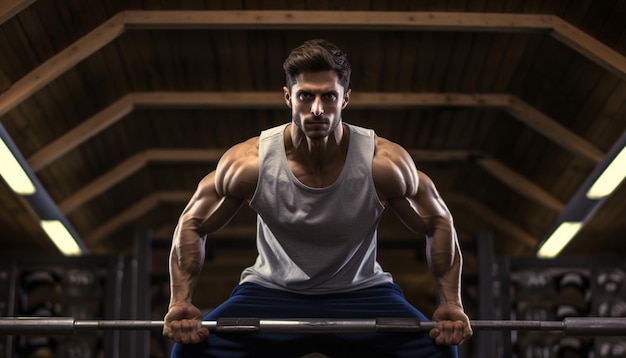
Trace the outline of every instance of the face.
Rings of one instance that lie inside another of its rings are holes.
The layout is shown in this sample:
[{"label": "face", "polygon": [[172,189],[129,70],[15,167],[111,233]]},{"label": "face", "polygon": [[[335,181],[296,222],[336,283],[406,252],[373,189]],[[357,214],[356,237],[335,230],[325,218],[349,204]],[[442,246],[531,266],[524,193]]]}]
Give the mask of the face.
[{"label": "face", "polygon": [[299,74],[296,78],[296,82],[291,89],[283,87],[286,104],[292,109],[292,121],[307,138],[315,140],[327,138],[341,123],[341,113],[348,103],[350,90],[346,92],[339,82],[337,73],[333,70],[318,72],[306,72]]}]

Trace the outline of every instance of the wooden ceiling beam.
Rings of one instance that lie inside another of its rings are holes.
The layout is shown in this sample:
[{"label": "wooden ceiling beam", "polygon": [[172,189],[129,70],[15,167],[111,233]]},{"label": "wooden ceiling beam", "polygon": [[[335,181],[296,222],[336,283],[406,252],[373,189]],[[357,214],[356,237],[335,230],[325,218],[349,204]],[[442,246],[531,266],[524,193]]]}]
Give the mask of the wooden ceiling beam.
[{"label": "wooden ceiling beam", "polygon": [[[94,246],[123,226],[132,222],[164,202],[175,202],[186,203],[191,196],[192,192],[178,191],[166,191],[154,193],[141,200],[91,233],[84,237],[87,245]],[[442,195],[447,203],[461,205],[475,214],[494,228],[502,231],[522,244],[517,254],[523,254],[535,249],[540,240],[529,234],[509,220],[468,196],[464,194],[450,194]],[[243,225],[235,226],[231,225],[210,236],[214,239],[221,239],[239,237],[254,237],[256,230],[253,225]],[[165,230],[161,229],[157,234],[162,236]]]},{"label": "wooden ceiling beam", "polygon": [[506,32],[529,32],[547,31],[552,29],[552,15],[536,14],[440,12],[380,11],[347,11],[273,10],[235,11],[224,10],[216,11],[198,11],[192,10],[172,11],[150,10],[128,10],[125,15],[125,23],[128,29],[267,29],[285,30],[298,29],[368,30],[375,31],[385,30],[424,31],[473,31]]},{"label": "wooden ceiling beam", "polygon": [[135,92],[128,95],[132,98],[133,104],[138,108],[234,108],[238,107],[253,108],[287,108],[282,92],[278,91],[272,91],[218,92],[170,92],[156,91],[154,92]]},{"label": "wooden ceiling beam", "polygon": [[75,127],[66,132],[61,136],[35,153],[27,160],[33,171],[38,171],[55,160],[59,158],[85,141],[101,132],[129,114],[133,111],[135,103],[131,95],[126,95],[89,118]]},{"label": "wooden ceiling beam", "polygon": [[493,227],[509,235],[523,245],[518,246],[520,251],[513,254],[525,254],[524,250],[535,250],[540,241],[538,238],[533,236],[525,231],[508,219],[497,213],[488,207],[468,196],[464,194],[448,194],[446,195],[442,195],[447,203],[452,204],[461,205],[477,215],[482,219],[487,222]]},{"label": "wooden ceiling beam", "polygon": [[519,194],[528,198],[538,203],[543,206],[552,210],[558,213],[564,209],[565,204],[536,184],[494,159],[485,157],[478,160],[479,165],[495,177]]},{"label": "wooden ceiling beam", "polygon": [[184,191],[168,191],[166,192],[156,192],[141,200],[107,222],[100,226],[95,230],[84,237],[86,244],[90,246],[96,245],[105,238],[121,227],[134,222],[142,216],[164,202],[185,202],[189,200],[191,193]]},{"label": "wooden ceiling beam", "polygon": [[626,57],[612,49],[588,34],[560,18],[556,16],[552,16],[553,30],[550,34],[556,39],[610,72],[622,80],[626,80]]},{"label": "wooden ceiling beam", "polygon": [[218,28],[255,29],[271,28],[288,29],[311,29],[318,28],[344,30],[349,29],[380,30],[438,31],[547,32],[557,39],[621,78],[626,80],[626,58],[621,54],[554,15],[531,14],[477,13],[442,12],[389,12],[367,11],[287,11],[283,10],[263,11],[259,10],[239,11],[168,11],[133,10],[120,12],[45,62],[16,82],[11,88],[0,95],[0,118],[10,110],[41,88],[87,57],[94,53],[129,29],[214,29]]},{"label": "wooden ceiling beam", "polygon": [[510,107],[507,107],[507,111],[512,117],[516,118],[529,127],[542,134],[556,144],[581,157],[593,164],[598,165],[604,157],[604,153],[586,140],[571,131],[554,120],[518,98],[511,95]]},{"label": "wooden ceiling beam", "polygon": [[103,193],[107,190],[147,165],[150,161],[171,162],[193,161],[210,162],[217,162],[226,149],[205,149],[201,150],[191,149],[151,149],[146,151],[139,153],[127,159],[108,172],[100,176],[87,185],[76,191],[58,205],[60,210],[66,215],[93,198]]},{"label": "wooden ceiling beam", "polygon": [[[118,183],[127,178],[144,167],[150,162],[203,162],[216,163],[227,149],[151,149],[134,155],[80,189],[59,203],[59,208],[64,214],[68,214],[95,197],[101,194]],[[445,161],[466,160],[474,156],[482,156],[482,154],[476,151],[454,150],[447,151],[445,150],[409,150],[409,153],[416,159],[422,162],[431,161]]]},{"label": "wooden ceiling beam", "polygon": [[[63,155],[123,118],[137,108],[206,108],[210,107],[221,108],[281,108],[285,106],[282,96],[276,92],[137,92],[128,94],[91,117],[41,149],[28,158],[28,163],[34,171],[38,171]],[[600,162],[604,154],[590,143],[516,97],[505,94],[483,94],[429,93],[357,93],[352,94],[350,108],[361,109],[389,109],[436,106],[490,108],[504,109],[512,116],[567,150],[596,164]]]},{"label": "wooden ceiling beam", "polygon": [[63,214],[67,214],[90,199],[105,192],[105,191],[121,181],[128,176],[145,166],[147,160],[143,152],[129,158],[108,172],[98,177],[93,181],[84,187],[76,191],[69,197],[57,205]]},{"label": "wooden ceiling beam", "polygon": [[0,119],[10,110],[77,64],[103,47],[124,32],[125,26],[123,21],[125,13],[121,12],[114,16],[83,37],[72,44],[43,63],[13,84],[8,90],[0,94]]}]

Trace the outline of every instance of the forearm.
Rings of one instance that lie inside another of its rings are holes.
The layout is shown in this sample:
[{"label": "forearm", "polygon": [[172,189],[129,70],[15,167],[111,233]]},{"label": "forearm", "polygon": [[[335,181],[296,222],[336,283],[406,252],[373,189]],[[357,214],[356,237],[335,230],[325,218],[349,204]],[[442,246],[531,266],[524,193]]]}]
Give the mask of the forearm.
[{"label": "forearm", "polygon": [[191,302],[193,293],[204,262],[205,254],[205,237],[201,237],[195,230],[181,229],[177,228],[174,239],[170,255],[170,287],[171,293],[170,306],[185,302]]},{"label": "forearm", "polygon": [[443,304],[452,304],[462,306],[461,295],[460,291],[461,285],[462,257],[454,229],[450,224],[446,227],[436,229],[428,239],[427,254],[428,263],[435,280],[440,301]]}]

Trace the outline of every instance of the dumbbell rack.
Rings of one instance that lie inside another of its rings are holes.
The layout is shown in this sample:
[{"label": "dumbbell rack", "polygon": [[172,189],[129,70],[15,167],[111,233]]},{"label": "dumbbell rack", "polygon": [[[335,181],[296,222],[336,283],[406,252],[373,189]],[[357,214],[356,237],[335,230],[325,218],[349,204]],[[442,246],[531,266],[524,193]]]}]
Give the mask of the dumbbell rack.
[{"label": "dumbbell rack", "polygon": [[[522,259],[502,258],[496,260],[494,272],[494,283],[498,291],[495,302],[500,315],[513,319],[524,320],[560,320],[566,317],[625,317],[626,313],[620,310],[620,305],[626,305],[626,264],[621,260],[565,259]],[[502,334],[501,348],[504,352],[511,351],[510,357],[527,358],[525,357],[549,358],[575,355],[582,357],[593,356],[599,358],[623,357],[623,352],[620,347],[626,348],[626,339],[622,337],[564,337],[558,333],[548,334],[540,332],[515,332]],[[615,282],[607,284],[607,280],[614,279],[622,283]]]},{"label": "dumbbell rack", "polygon": [[[478,298],[472,318],[477,319],[558,321],[567,317],[626,317],[626,263],[623,258],[587,257],[546,259],[498,257],[494,255],[493,245],[494,239],[492,232],[483,232],[476,238],[478,255],[477,280]],[[503,357],[519,358],[588,357],[602,358],[625,357],[626,338],[609,336],[565,337],[557,332],[477,332],[468,345],[474,348],[472,357],[490,358]]]},{"label": "dumbbell rack", "polygon": [[[138,304],[138,292],[150,292],[150,279],[137,279],[137,263],[135,258],[126,256],[90,256],[86,257],[2,258],[0,266],[0,316],[62,316],[81,317],[85,319],[115,319],[134,318],[142,315],[141,308],[147,306],[148,312],[150,304]],[[0,358],[27,357],[36,355],[43,356],[92,358],[100,356],[109,357],[136,356],[128,352],[138,352],[150,340],[147,332],[129,332],[123,335],[118,332],[109,331],[86,335],[0,336]]]}]

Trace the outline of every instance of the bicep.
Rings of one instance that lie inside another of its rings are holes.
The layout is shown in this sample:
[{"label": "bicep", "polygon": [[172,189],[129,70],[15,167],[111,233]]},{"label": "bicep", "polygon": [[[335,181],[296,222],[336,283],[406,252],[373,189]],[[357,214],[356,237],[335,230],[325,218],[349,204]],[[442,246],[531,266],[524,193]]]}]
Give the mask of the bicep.
[{"label": "bicep", "polygon": [[185,208],[179,220],[179,230],[193,230],[202,236],[219,230],[231,220],[243,203],[244,199],[219,194],[217,188],[215,172],[212,172],[202,179],[192,197]]},{"label": "bicep", "polygon": [[452,218],[445,204],[441,198],[431,179],[424,173],[417,169],[410,154],[400,146],[384,139],[379,138],[377,142],[377,150],[374,160],[373,172],[377,190],[382,201],[386,201],[399,218],[408,228],[417,233],[431,235],[438,229],[445,230],[451,228]]},{"label": "bicep", "polygon": [[414,192],[402,197],[388,199],[390,206],[403,223],[410,229],[415,232],[431,235],[436,229],[446,229],[452,226],[452,219],[450,213],[431,179],[424,173],[416,170],[416,176],[419,181]]}]

